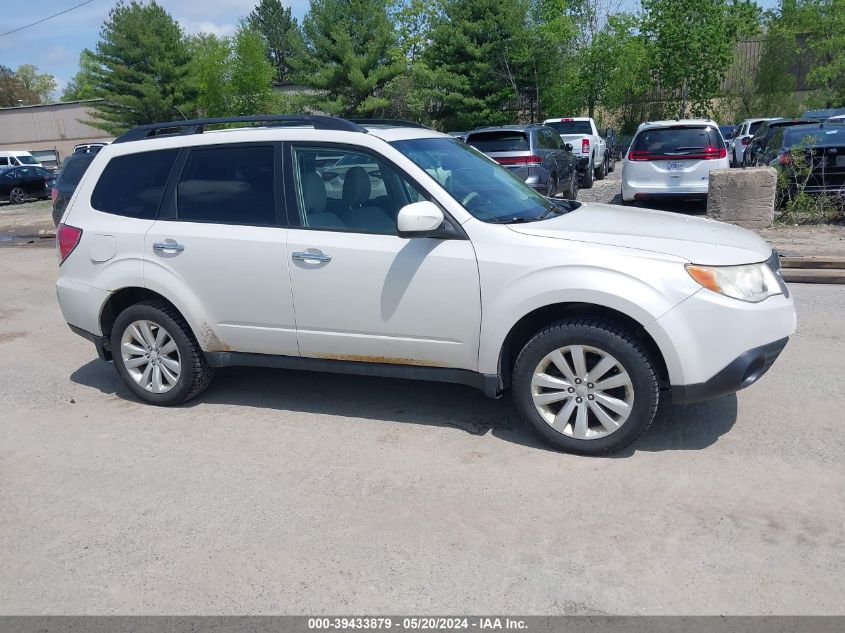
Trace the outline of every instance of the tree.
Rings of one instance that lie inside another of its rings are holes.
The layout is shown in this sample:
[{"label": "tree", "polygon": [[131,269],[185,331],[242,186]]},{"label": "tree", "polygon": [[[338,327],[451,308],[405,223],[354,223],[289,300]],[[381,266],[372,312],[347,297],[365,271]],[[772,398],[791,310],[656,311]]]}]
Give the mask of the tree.
[{"label": "tree", "polygon": [[814,99],[816,104],[829,108],[845,106],[845,0],[807,0],[807,7],[815,19],[809,20],[806,33],[806,47],[815,62],[808,75],[808,79],[820,86],[819,93]]},{"label": "tree", "polygon": [[650,39],[654,54],[654,77],[667,97],[667,115],[684,117],[690,114],[699,116],[709,114],[712,99],[718,95],[721,82],[732,63],[737,40],[757,28],[759,9],[751,0],[642,0],[642,31]]},{"label": "tree", "polygon": [[388,14],[388,0],[312,0],[310,9],[303,21],[304,45],[296,61],[297,74],[301,82],[314,89],[314,93],[306,96],[309,107],[344,116],[378,114],[390,105],[383,88],[405,68],[398,46],[396,34]]},{"label": "tree", "polygon": [[187,76],[189,59],[188,47],[181,28],[165,10],[153,0],[146,4],[133,0],[128,3],[120,2],[112,9],[101,30],[101,37],[94,55],[96,66],[93,73],[93,83],[96,94],[104,99],[104,103],[95,105],[98,119],[91,124],[116,135],[135,125],[183,118],[185,111],[190,110],[192,97]]},{"label": "tree", "polygon": [[524,0],[443,0],[442,10],[435,19],[424,58],[429,69],[438,69],[438,85],[433,87],[440,105],[438,115],[448,129],[465,129],[485,124],[503,124],[514,118],[507,110],[517,97],[520,90],[520,70],[515,64],[517,51],[525,33],[528,5]]},{"label": "tree", "polygon": [[195,96],[195,104],[199,115],[205,117],[223,117],[267,113],[270,108],[274,69],[266,54],[266,48],[260,36],[243,25],[233,38],[219,37],[212,34],[201,34],[192,38],[190,43],[191,57],[190,68],[191,88]]},{"label": "tree", "polygon": [[275,69],[275,81],[282,83],[288,83],[292,81],[293,71],[291,61],[300,38],[299,31],[296,21],[292,16],[290,7],[285,7],[280,0],[260,0],[259,4],[254,8],[247,18],[247,26],[260,35],[266,47],[268,56]]},{"label": "tree", "polygon": [[11,107],[38,103],[39,99],[38,95],[27,89],[14,72],[10,68],[0,65],[0,107]]},{"label": "tree", "polygon": [[35,103],[45,103],[50,101],[57,86],[54,75],[47,73],[39,73],[37,66],[30,64],[24,64],[19,67],[15,73],[15,75],[26,91],[36,96],[37,100]]},{"label": "tree", "polygon": [[66,86],[61,97],[61,101],[69,101],[93,99],[98,97],[95,86],[95,75],[97,68],[97,63],[95,57],[94,52],[86,48],[80,52],[79,71],[72,77]]}]

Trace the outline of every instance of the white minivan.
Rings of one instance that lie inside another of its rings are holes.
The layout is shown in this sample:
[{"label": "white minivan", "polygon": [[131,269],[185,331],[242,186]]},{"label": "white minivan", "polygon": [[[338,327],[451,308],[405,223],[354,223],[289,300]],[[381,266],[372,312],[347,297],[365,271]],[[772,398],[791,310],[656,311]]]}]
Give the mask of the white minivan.
[{"label": "white minivan", "polygon": [[707,199],[710,171],[715,169],[730,168],[726,145],[715,121],[702,119],[696,120],[677,120],[648,122],[640,125],[623,162],[622,185],[622,198],[624,202],[652,200],[667,198],[694,198]]},{"label": "white minivan", "polygon": [[0,152],[0,167],[17,166],[43,166],[30,152],[22,150],[5,150]]}]

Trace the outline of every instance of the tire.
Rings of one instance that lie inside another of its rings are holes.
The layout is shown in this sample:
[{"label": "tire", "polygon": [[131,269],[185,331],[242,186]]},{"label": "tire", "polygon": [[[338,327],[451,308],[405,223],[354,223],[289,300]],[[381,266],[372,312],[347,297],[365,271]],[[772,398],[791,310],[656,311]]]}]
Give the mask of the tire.
[{"label": "tire", "polygon": [[[645,432],[654,419],[659,403],[659,386],[654,362],[639,341],[626,329],[604,319],[586,317],[565,319],[545,327],[530,339],[520,353],[513,370],[512,383],[513,396],[517,409],[533,429],[550,445],[567,452],[585,455],[601,455],[616,452],[631,444]],[[555,386],[536,385],[535,374],[544,376],[543,380]],[[604,363],[598,375],[589,379],[600,363]],[[587,387],[607,383],[605,390]],[[568,407],[570,413],[564,421],[560,417]],[[539,403],[535,403],[536,396],[548,396]],[[579,368],[576,356],[582,357],[583,366]],[[562,362],[556,355],[562,351]],[[604,407],[607,401],[614,409]],[[566,370],[558,369],[565,363]]]},{"label": "tire", "polygon": [[581,188],[586,189],[592,188],[594,181],[594,171],[591,165],[588,165],[583,176],[581,178]]},{"label": "tire", "polygon": [[553,173],[549,178],[547,190],[547,197],[551,198],[555,196],[558,189],[557,178]]},{"label": "tire", "polygon": [[596,168],[595,172],[595,176],[596,180],[602,180],[606,177],[607,173],[607,159],[603,160],[603,161],[601,166]]},{"label": "tire", "polygon": [[616,163],[615,157],[608,157],[610,158],[606,159],[610,161],[608,165],[608,172],[614,172],[615,170],[615,161]]},{"label": "tire", "polygon": [[9,200],[11,204],[23,204],[27,198],[26,193],[24,189],[20,187],[13,187],[9,194]]},{"label": "tire", "polygon": [[573,169],[570,179],[570,183],[569,187],[568,196],[570,200],[577,200],[579,181],[577,169]]},{"label": "tire", "polygon": [[[172,305],[160,300],[146,300],[128,307],[121,312],[115,321],[110,338],[112,354],[116,370],[124,382],[137,397],[150,404],[165,406],[180,404],[200,394],[209,384],[213,376],[213,370],[207,363],[199,345],[182,315]],[[168,338],[159,339],[163,351],[172,341],[175,345],[175,351],[160,354],[158,363],[159,381],[167,389],[163,391],[154,391],[155,385],[143,386],[153,380],[155,375],[155,364],[150,369],[150,375],[145,379],[142,371],[151,365],[139,352],[126,352],[122,344],[128,341],[136,351],[145,352],[144,341],[155,337],[163,329]],[[136,324],[140,322],[148,325],[149,336],[145,339],[146,330]],[[130,368],[126,363],[136,361],[143,364]],[[179,365],[178,375],[173,372],[173,361]],[[176,380],[167,380],[168,372]],[[134,332],[130,329],[133,324],[137,327]]]}]

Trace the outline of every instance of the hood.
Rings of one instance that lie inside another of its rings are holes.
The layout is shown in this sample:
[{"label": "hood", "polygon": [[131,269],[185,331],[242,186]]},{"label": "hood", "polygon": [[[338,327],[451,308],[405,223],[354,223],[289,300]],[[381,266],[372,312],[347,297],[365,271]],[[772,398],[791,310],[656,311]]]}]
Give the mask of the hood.
[{"label": "hood", "polygon": [[765,261],[771,254],[771,247],[761,238],[750,230],[713,220],[660,211],[601,204],[585,203],[574,211],[545,220],[532,223],[507,225],[511,230],[528,235],[577,241],[644,250],[678,257],[693,263],[705,265],[734,265]]}]

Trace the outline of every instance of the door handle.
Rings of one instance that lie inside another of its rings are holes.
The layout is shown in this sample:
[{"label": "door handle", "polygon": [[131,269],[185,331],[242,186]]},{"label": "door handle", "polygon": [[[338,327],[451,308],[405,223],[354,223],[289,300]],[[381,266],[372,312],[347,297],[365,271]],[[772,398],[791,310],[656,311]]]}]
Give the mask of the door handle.
[{"label": "door handle", "polygon": [[173,251],[177,252],[181,252],[185,250],[184,246],[178,243],[174,242],[155,242],[152,247],[154,251],[158,252]]},{"label": "door handle", "polygon": [[318,261],[322,263],[330,262],[332,260],[331,256],[326,255],[321,253],[303,252],[292,252],[292,260],[297,261]]}]

